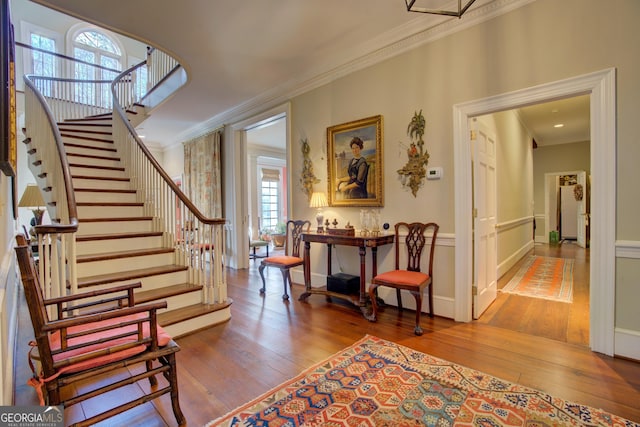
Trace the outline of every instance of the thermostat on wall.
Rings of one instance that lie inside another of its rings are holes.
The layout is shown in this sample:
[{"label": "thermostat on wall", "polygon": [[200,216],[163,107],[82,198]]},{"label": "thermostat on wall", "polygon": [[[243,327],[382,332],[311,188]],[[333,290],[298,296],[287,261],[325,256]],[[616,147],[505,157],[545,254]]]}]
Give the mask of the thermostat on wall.
[{"label": "thermostat on wall", "polygon": [[443,172],[442,167],[433,167],[427,169],[427,173],[426,175],[427,179],[432,180],[441,179],[442,177]]}]

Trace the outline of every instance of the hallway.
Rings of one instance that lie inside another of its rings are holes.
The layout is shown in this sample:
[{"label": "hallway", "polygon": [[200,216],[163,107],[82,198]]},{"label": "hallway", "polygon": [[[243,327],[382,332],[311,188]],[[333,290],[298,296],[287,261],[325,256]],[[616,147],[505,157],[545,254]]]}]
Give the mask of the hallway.
[{"label": "hallway", "polygon": [[[481,315],[477,322],[526,334],[589,347],[589,320],[590,250],[579,247],[573,242],[566,241],[559,245],[537,244],[529,254],[543,256],[574,259],[573,300],[570,304],[498,292],[497,300]],[[502,289],[517,272],[525,257],[498,280],[498,289]]]}]

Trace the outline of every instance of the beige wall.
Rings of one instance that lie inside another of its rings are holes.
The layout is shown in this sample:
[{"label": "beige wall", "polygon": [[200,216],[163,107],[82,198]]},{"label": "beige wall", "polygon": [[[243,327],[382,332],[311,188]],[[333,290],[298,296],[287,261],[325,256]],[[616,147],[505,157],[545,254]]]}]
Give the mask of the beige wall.
[{"label": "beige wall", "polygon": [[534,183],[534,203],[537,222],[536,236],[540,236],[539,240],[544,239],[545,223],[544,225],[545,203],[545,173],[576,171],[584,170],[589,175],[591,169],[590,156],[590,141],[546,146],[539,146],[533,153]]},{"label": "beige wall", "polygon": [[[382,220],[392,223],[401,220],[432,220],[440,222],[442,234],[454,236],[452,105],[615,67],[617,72],[617,239],[640,243],[640,228],[636,220],[640,202],[636,182],[640,175],[637,165],[640,149],[636,136],[636,117],[640,109],[640,58],[635,41],[639,36],[635,21],[640,14],[640,2],[632,0],[605,2],[601,0],[538,0],[502,16],[413,50],[294,98],[292,102],[292,144],[296,144],[303,134],[309,138],[312,155],[319,156],[314,166],[326,186],[326,127],[377,114],[384,116],[384,134],[385,206],[382,210]],[[441,166],[444,170],[443,180],[427,182],[415,198],[399,185],[396,172],[406,161],[406,155],[400,142],[407,143],[406,127],[414,111],[422,109],[427,122],[425,142],[431,156],[429,166]],[[640,263],[636,250],[629,261],[617,263],[617,294],[636,301],[640,300],[640,290],[637,279]],[[438,273],[434,294],[444,298],[453,297],[454,272],[446,268],[452,265],[453,250],[447,246],[437,250],[438,272],[442,272],[440,262],[445,265],[445,274]],[[640,332],[640,312],[621,305],[616,308],[616,327]],[[343,225],[347,220],[358,224],[358,209],[328,208],[326,216],[339,218]],[[305,198],[294,192],[293,203],[295,213],[312,219],[314,213],[307,207]],[[529,192],[527,202],[515,208],[514,216],[525,213],[531,215],[533,194]],[[293,156],[292,173],[301,171],[301,157]],[[340,253],[346,269],[353,264],[353,255]],[[314,262],[314,271],[322,273],[324,263]],[[389,266],[389,254],[383,250],[382,262]],[[319,261],[322,252],[311,254]]]}]

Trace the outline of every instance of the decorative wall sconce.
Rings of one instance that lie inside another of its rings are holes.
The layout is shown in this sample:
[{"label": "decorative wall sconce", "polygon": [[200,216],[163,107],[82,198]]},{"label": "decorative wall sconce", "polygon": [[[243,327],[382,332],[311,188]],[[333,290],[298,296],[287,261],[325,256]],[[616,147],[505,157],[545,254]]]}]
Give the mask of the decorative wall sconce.
[{"label": "decorative wall sconce", "polygon": [[300,181],[303,191],[307,196],[310,202],[313,192],[313,185],[321,181],[315,176],[313,168],[313,164],[310,158],[310,147],[306,138],[301,140],[301,149],[303,157],[303,167],[301,175]]},{"label": "decorative wall sconce", "polygon": [[423,137],[426,125],[422,110],[415,112],[413,117],[410,122],[407,129],[407,135],[412,139],[409,148],[407,149],[408,161],[405,166],[397,171],[404,187],[409,187],[414,197],[416,197],[418,189],[423,185],[426,174],[426,168],[429,158],[429,154],[424,148],[424,144]]}]

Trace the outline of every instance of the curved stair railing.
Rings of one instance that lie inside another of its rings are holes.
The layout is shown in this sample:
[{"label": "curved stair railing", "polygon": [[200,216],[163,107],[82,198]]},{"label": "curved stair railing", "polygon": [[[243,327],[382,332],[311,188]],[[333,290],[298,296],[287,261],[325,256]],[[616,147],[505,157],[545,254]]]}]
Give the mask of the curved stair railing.
[{"label": "curved stair railing", "polygon": [[[181,68],[175,59],[156,49],[150,49],[146,61],[122,73],[113,81],[99,80],[87,81],[30,75],[25,77],[25,131],[30,165],[45,199],[52,224],[35,228],[38,239],[40,258],[47,261],[39,264],[47,298],[65,295],[67,283],[74,294],[77,290],[76,259],[76,232],[78,228],[77,208],[69,166],[57,122],[112,112],[114,140],[146,211],[153,216],[155,229],[162,231],[165,244],[176,248],[176,263],[187,266],[191,283],[202,285],[204,289],[203,302],[207,304],[227,303],[226,277],[224,269],[225,251],[224,218],[206,218],[190,201],[175,184],[153,157],[137,135],[126,114],[132,109],[144,104],[144,98],[171,75]],[[146,68],[146,78],[142,79],[143,66]]]},{"label": "curved stair railing", "polygon": [[25,129],[27,136],[24,142],[28,145],[29,166],[36,178],[44,198],[51,221],[51,225],[41,225],[34,227],[38,242],[39,258],[47,262],[39,262],[39,273],[46,298],[66,295],[66,283],[70,284],[72,292],[77,291],[76,247],[75,240],[78,227],[77,209],[70,171],[61,137],[54,116],[45,99],[34,83],[37,79],[33,76],[25,76]]},{"label": "curved stair railing", "polygon": [[113,138],[126,169],[130,171],[133,185],[144,204],[147,214],[153,216],[158,223],[154,225],[164,231],[165,245],[174,246],[179,254],[177,263],[189,267],[190,282],[204,286],[204,304],[226,303],[227,299],[226,275],[224,269],[224,261],[226,257],[224,227],[226,220],[222,218],[208,218],[193,204],[166,173],[140,139],[128,119],[126,112],[140,101],[131,95],[136,94],[132,87],[141,64],[120,74],[112,83],[113,105]]}]

